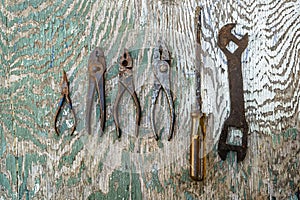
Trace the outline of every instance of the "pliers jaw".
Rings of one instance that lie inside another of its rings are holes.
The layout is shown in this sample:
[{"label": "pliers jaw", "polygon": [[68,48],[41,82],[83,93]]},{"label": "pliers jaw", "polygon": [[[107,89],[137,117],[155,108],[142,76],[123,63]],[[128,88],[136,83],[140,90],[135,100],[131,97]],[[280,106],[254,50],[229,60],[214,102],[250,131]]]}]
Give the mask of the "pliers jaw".
[{"label": "pliers jaw", "polygon": [[175,116],[173,101],[170,88],[170,68],[171,64],[170,53],[167,47],[164,42],[159,41],[158,45],[159,46],[154,49],[153,58],[153,65],[154,79],[155,77],[154,83],[152,99],[151,104],[151,120],[152,130],[154,134],[156,140],[160,139],[156,131],[155,123],[154,119],[155,113],[155,104],[157,100],[160,90],[164,90],[163,91],[166,95],[169,106],[170,112],[170,126],[168,140],[170,141],[172,138],[174,126]]},{"label": "pliers jaw", "polygon": [[88,63],[88,68],[90,76],[96,78],[97,74],[103,75],[105,73],[106,69],[106,64],[105,59],[104,52],[101,48],[97,47],[91,52]]},{"label": "pliers jaw", "polygon": [[98,47],[94,49],[90,55],[88,63],[89,80],[89,84],[87,100],[86,117],[87,131],[90,135],[91,131],[91,127],[90,123],[91,119],[91,113],[95,90],[97,90],[98,96],[98,101],[100,104],[100,121],[101,133],[100,135],[101,137],[104,131],[105,121],[105,93],[104,76],[106,69],[106,64],[105,60],[104,51]]},{"label": "pliers jaw", "polygon": [[124,52],[120,58],[119,65],[120,63],[119,74],[119,75],[123,75],[124,73],[128,73],[132,74],[132,70],[133,66],[132,63],[132,59],[128,51],[125,47]]},{"label": "pliers jaw", "polygon": [[125,92],[126,91],[130,94],[133,100],[136,107],[136,122],[137,126],[135,130],[136,134],[136,136],[138,136],[140,121],[141,110],[139,101],[136,94],[133,82],[132,67],[133,69],[132,60],[132,59],[127,49],[124,49],[124,52],[120,58],[119,65],[120,63],[119,72],[119,79],[118,92],[117,97],[115,101],[113,111],[114,121],[116,126],[116,130],[118,138],[122,137],[121,136],[121,131],[119,122],[118,111],[119,106],[121,98]]},{"label": "pliers jaw", "polygon": [[68,97],[69,93],[69,84],[66,74],[66,73],[63,69],[63,75],[61,85],[61,94],[63,95],[67,95]]}]

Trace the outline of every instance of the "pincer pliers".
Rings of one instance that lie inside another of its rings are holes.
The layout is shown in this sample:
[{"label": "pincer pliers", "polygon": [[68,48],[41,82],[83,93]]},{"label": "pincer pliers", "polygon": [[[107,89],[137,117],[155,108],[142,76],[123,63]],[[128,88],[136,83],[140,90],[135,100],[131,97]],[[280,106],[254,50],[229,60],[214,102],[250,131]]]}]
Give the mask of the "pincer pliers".
[{"label": "pincer pliers", "polygon": [[102,136],[104,130],[105,124],[105,99],[104,74],[106,70],[106,64],[103,50],[98,47],[94,49],[90,55],[88,62],[89,82],[87,98],[86,111],[86,121],[87,131],[90,135],[91,131],[91,117],[92,105],[94,97],[95,90],[97,90],[98,96],[98,104],[100,100],[100,122],[101,132],[100,136]]},{"label": "pincer pliers", "polygon": [[58,117],[63,106],[65,101],[68,103],[69,107],[70,110],[72,114],[74,119],[74,123],[71,130],[71,134],[72,136],[76,128],[76,116],[72,106],[72,103],[69,94],[69,83],[67,78],[66,73],[67,72],[63,71],[63,75],[61,85],[61,95],[62,95],[60,99],[58,108],[55,115],[54,124],[55,131],[57,135],[59,135],[59,131],[57,125]]},{"label": "pincer pliers", "polygon": [[136,123],[137,125],[135,129],[136,135],[137,136],[138,136],[140,121],[141,109],[139,101],[136,94],[133,82],[133,77],[132,70],[133,66],[132,63],[132,59],[127,49],[124,49],[124,52],[120,59],[119,75],[118,92],[117,97],[114,104],[113,113],[114,121],[116,126],[117,136],[121,138],[121,132],[118,115],[118,109],[121,98],[126,90],[129,94],[130,94],[134,101],[136,108]]},{"label": "pincer pliers", "polygon": [[170,88],[170,73],[171,71],[170,66],[171,62],[170,53],[167,47],[164,42],[159,41],[158,44],[158,48],[157,46],[154,50],[153,57],[153,67],[154,79],[153,94],[151,100],[151,108],[150,112],[151,116],[151,122],[152,130],[154,134],[156,140],[160,139],[156,131],[155,124],[155,106],[160,90],[164,90],[163,91],[166,95],[170,111],[170,125],[168,139],[169,142],[172,138],[174,126],[175,116],[174,106]]}]

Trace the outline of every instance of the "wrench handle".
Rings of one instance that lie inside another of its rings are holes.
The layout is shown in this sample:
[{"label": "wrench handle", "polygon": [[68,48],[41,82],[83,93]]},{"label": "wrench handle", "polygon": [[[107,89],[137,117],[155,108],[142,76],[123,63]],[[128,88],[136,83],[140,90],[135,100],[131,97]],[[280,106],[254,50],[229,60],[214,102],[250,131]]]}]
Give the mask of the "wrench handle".
[{"label": "wrench handle", "polygon": [[230,105],[231,103],[230,110],[230,116],[236,118],[237,121],[241,121],[241,119],[244,123],[245,115],[244,100],[243,81],[241,63],[241,57],[232,55],[231,57],[227,57],[228,63],[228,77],[229,81],[230,99]]}]

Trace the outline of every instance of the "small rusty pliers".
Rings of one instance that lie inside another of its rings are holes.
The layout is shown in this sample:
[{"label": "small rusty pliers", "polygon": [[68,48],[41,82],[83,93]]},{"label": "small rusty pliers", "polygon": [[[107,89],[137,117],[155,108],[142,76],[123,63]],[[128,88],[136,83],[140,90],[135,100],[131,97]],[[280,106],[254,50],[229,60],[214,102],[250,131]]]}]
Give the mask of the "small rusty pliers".
[{"label": "small rusty pliers", "polygon": [[170,112],[170,119],[171,117],[170,126],[168,140],[169,142],[172,138],[174,126],[175,116],[173,101],[170,88],[170,64],[171,62],[170,53],[167,47],[163,42],[159,41],[159,45],[154,50],[153,59],[153,63],[154,81],[153,92],[151,104],[151,120],[152,130],[154,134],[156,140],[160,139],[157,133],[156,133],[154,117],[155,118],[154,112],[155,110],[155,104],[158,98],[158,97],[160,90],[163,90],[166,95],[169,106]]},{"label": "small rusty pliers", "polygon": [[91,117],[92,103],[94,96],[95,90],[97,90],[98,96],[98,101],[100,101],[100,121],[101,133],[100,135],[101,137],[104,131],[105,121],[105,95],[104,78],[104,74],[106,70],[106,64],[103,50],[98,47],[94,49],[90,55],[88,63],[89,79],[89,84],[87,97],[86,112],[86,122],[87,130],[90,135],[91,131],[91,124],[90,126]]},{"label": "small rusty pliers", "polygon": [[71,100],[69,94],[69,83],[67,78],[66,73],[67,72],[63,71],[63,75],[61,85],[61,93],[62,97],[60,99],[58,108],[55,115],[54,124],[55,131],[58,136],[59,136],[59,131],[57,127],[57,122],[59,114],[63,106],[65,101],[67,102],[74,118],[74,123],[71,130],[71,134],[72,136],[76,128],[76,118],[75,113],[72,106]]},{"label": "small rusty pliers", "polygon": [[136,108],[136,123],[137,125],[135,129],[136,135],[137,136],[138,136],[140,121],[141,110],[139,101],[136,94],[133,82],[132,67],[133,67],[132,63],[132,59],[127,49],[124,49],[124,52],[120,59],[119,77],[118,92],[117,97],[115,101],[113,111],[114,121],[116,126],[117,136],[121,138],[121,131],[119,123],[118,114],[118,108],[121,98],[123,95],[126,90],[129,94],[130,94],[134,101]]}]

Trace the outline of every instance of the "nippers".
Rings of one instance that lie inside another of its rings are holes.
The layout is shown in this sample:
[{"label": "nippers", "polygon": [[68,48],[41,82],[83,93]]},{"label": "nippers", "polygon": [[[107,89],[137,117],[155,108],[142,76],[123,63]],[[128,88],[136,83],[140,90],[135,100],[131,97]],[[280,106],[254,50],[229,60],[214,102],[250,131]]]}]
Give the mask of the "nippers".
[{"label": "nippers", "polygon": [[171,117],[168,139],[169,142],[172,138],[174,126],[175,116],[173,101],[170,88],[170,71],[171,73],[170,66],[171,62],[170,53],[167,47],[164,42],[159,41],[158,44],[158,48],[157,46],[154,50],[153,59],[153,66],[154,80],[153,93],[151,103],[151,120],[152,130],[154,134],[156,140],[160,139],[155,129],[155,122],[154,118],[155,118],[154,112],[155,110],[155,106],[160,90],[164,90],[163,91],[166,95],[169,106],[170,112],[170,119]]},{"label": "nippers", "polygon": [[70,110],[71,111],[74,118],[74,123],[71,130],[71,134],[72,136],[76,128],[76,118],[75,113],[72,106],[71,100],[69,94],[69,83],[67,78],[66,73],[67,72],[63,71],[63,75],[61,85],[61,95],[62,95],[60,99],[58,108],[55,115],[54,124],[55,131],[57,135],[59,135],[59,131],[57,126],[57,122],[59,114],[63,106],[65,101],[68,103]]},{"label": "nippers", "polygon": [[139,101],[136,94],[133,82],[132,67],[133,69],[132,60],[132,59],[127,49],[124,49],[124,52],[120,59],[119,77],[118,92],[117,97],[114,104],[113,113],[114,120],[116,127],[117,136],[121,138],[121,132],[118,115],[118,108],[121,98],[126,90],[129,94],[130,94],[134,101],[136,108],[136,123],[137,125],[135,129],[136,135],[137,136],[138,136],[140,121],[141,110]]},{"label": "nippers", "polygon": [[100,103],[100,122],[101,132],[100,136],[102,136],[104,130],[105,122],[105,95],[104,78],[104,74],[106,70],[106,64],[103,50],[98,47],[94,49],[90,55],[88,62],[89,82],[87,98],[86,111],[86,121],[87,131],[90,135],[91,131],[91,113],[95,90],[97,90],[98,96],[98,103]]}]

